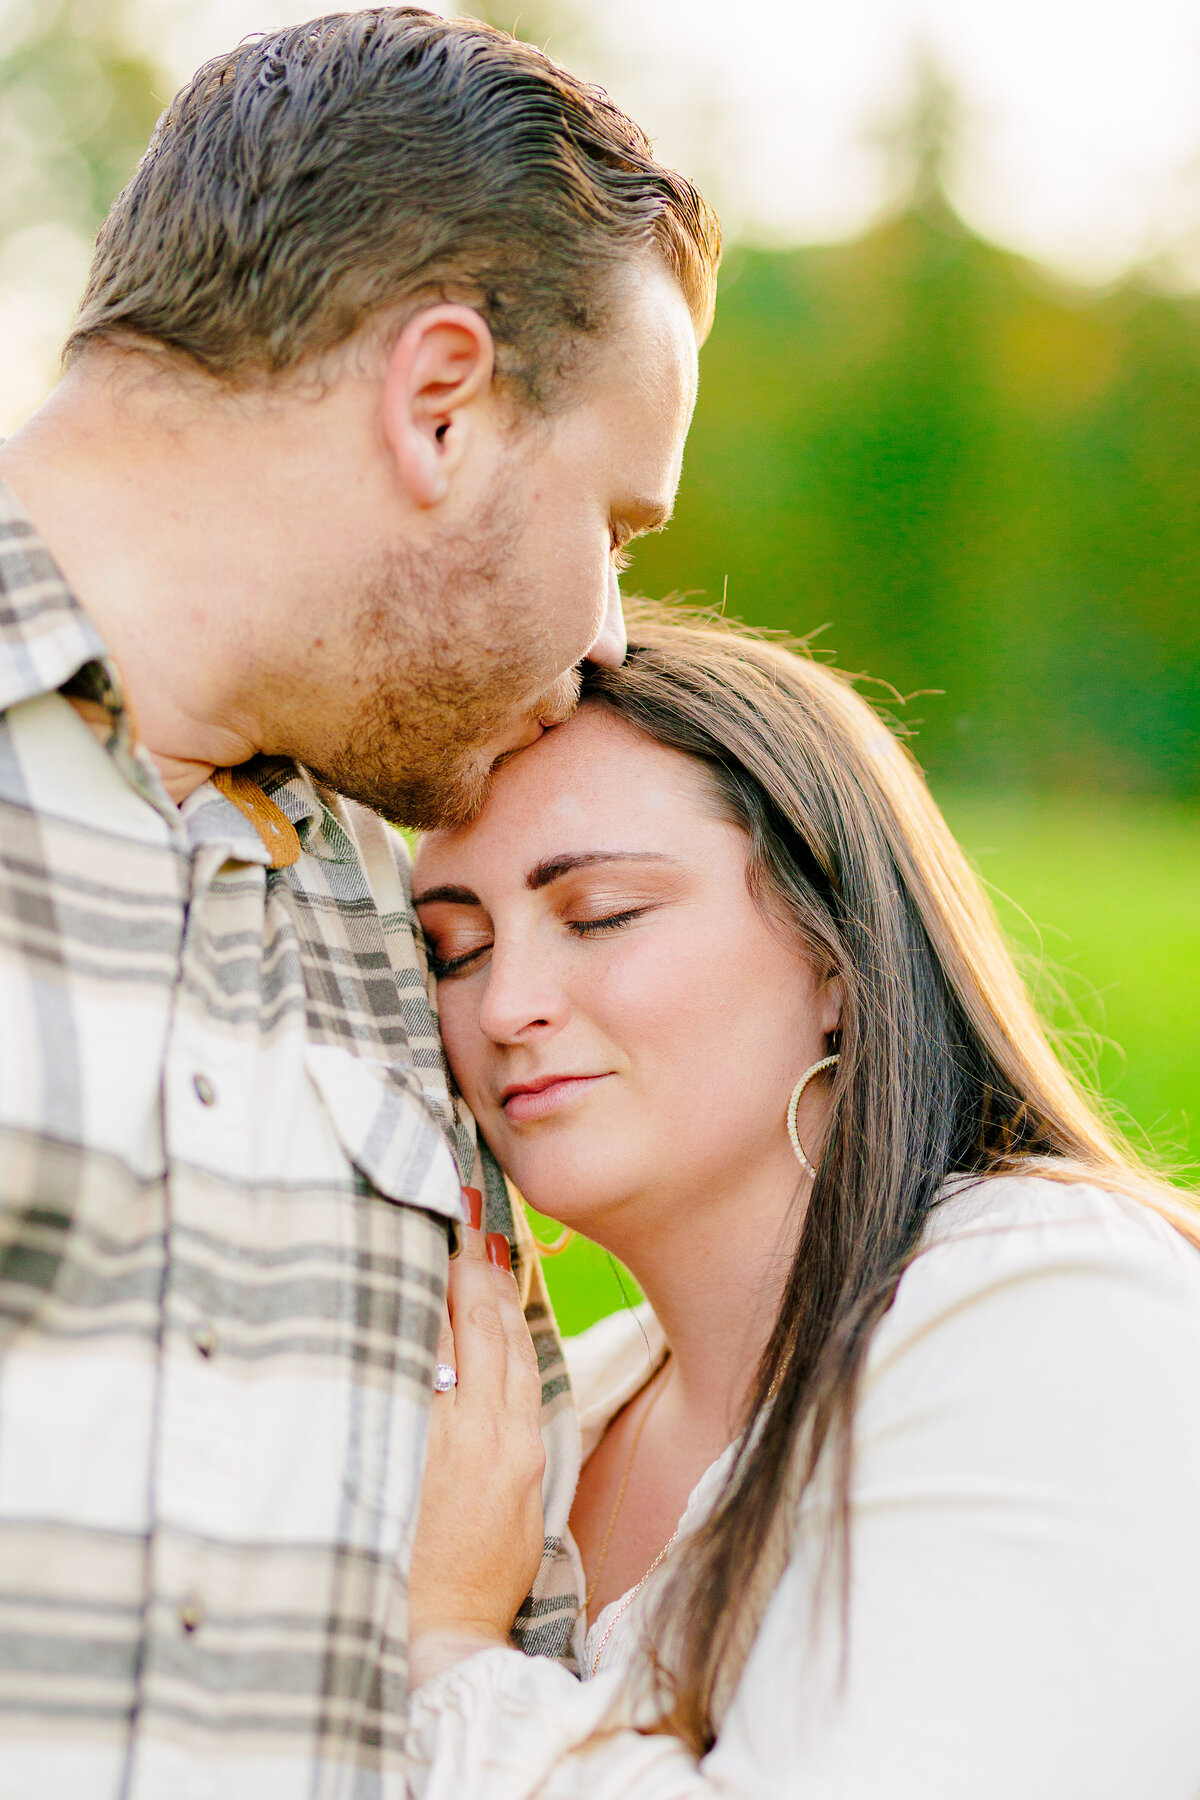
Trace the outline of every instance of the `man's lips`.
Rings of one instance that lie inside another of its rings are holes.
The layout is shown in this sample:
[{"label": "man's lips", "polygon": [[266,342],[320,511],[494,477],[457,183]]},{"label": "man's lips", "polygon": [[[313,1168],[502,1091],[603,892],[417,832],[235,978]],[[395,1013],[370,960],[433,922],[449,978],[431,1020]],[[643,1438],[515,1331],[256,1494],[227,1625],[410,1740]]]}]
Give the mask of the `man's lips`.
[{"label": "man's lips", "polygon": [[608,1078],[608,1071],[597,1074],[569,1075],[548,1075],[534,1082],[511,1084],[502,1092],[500,1104],[507,1118],[514,1123],[526,1122],[546,1117],[577,1095]]},{"label": "man's lips", "polygon": [[523,749],[529,747],[540,739],[547,727],[539,718],[522,727],[519,736],[514,734],[514,738],[505,741],[493,759],[492,768],[497,769]]}]

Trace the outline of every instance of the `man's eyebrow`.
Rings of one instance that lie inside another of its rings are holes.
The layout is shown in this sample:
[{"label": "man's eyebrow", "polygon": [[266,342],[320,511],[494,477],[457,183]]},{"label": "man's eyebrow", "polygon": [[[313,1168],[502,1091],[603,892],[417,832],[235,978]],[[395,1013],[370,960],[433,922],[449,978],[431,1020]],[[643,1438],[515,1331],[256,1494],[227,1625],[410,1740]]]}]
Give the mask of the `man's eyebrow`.
[{"label": "man's eyebrow", "polygon": [[661,853],[628,851],[624,852],[598,852],[565,854],[545,859],[533,867],[527,874],[525,880],[526,887],[532,891],[537,891],[580,868],[611,862],[649,862],[674,864],[676,859]]},{"label": "man's eyebrow", "polygon": [[413,904],[418,907],[422,905],[437,902],[447,902],[472,906],[480,906],[481,902],[473,891],[464,887],[447,884],[434,887],[413,896]]}]

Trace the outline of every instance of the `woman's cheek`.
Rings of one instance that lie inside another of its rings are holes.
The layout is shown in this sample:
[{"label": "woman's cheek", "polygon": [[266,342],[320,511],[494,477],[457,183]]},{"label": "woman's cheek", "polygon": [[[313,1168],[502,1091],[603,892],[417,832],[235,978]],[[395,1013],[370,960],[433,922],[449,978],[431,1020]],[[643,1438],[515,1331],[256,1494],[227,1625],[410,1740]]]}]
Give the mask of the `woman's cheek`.
[{"label": "woman's cheek", "polygon": [[721,947],[711,941],[710,933],[677,933],[630,943],[624,955],[614,958],[601,983],[596,984],[597,1011],[602,1007],[606,1021],[627,1038],[631,1050],[638,1043],[680,1053],[686,1062],[688,1049],[697,1048],[696,1035],[711,1024],[721,976]]},{"label": "woman's cheek", "polygon": [[473,1112],[478,1114],[481,1098],[486,1048],[486,1042],[477,1022],[476,1010],[467,999],[460,983],[442,982],[438,992],[439,1025],[444,1049],[456,1083]]}]

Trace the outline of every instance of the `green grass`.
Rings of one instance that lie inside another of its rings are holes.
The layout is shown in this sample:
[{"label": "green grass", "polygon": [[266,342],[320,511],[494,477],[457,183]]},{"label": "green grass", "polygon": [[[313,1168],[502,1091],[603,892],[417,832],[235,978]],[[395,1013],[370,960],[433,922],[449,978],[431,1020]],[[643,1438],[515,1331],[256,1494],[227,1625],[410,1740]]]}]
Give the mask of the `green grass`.
[{"label": "green grass", "polygon": [[[944,793],[939,796],[953,829],[989,886],[1042,1009],[1136,1142],[1186,1176],[1200,1157],[1200,809],[1147,800],[1062,798],[1030,799]],[[576,1239],[564,1254],[544,1264],[563,1330],[570,1334],[625,1303],[621,1292],[637,1297],[631,1277],[595,1246]],[[536,1232],[553,1237],[555,1227],[533,1219]]]},{"label": "green grass", "polygon": [[1200,809],[1150,800],[1053,798],[1033,801],[942,795],[951,826],[994,893],[1003,922],[1017,946],[1040,1008],[1058,1030],[1072,1035],[1091,1079],[1140,1148],[1186,1172],[1200,1157]]},{"label": "green grass", "polygon": [[[543,1260],[543,1267],[561,1330],[566,1336],[580,1332],[595,1320],[639,1300],[640,1290],[627,1270],[598,1246],[577,1235],[561,1255]],[[529,1207],[528,1214],[535,1235],[545,1241],[553,1241],[560,1229],[552,1222],[543,1219]]]}]

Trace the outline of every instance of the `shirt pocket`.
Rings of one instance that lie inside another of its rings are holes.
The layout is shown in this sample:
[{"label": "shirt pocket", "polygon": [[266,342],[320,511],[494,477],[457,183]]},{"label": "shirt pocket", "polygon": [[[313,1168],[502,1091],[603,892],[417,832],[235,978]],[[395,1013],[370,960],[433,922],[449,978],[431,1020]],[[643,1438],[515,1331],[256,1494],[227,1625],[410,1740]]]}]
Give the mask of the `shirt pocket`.
[{"label": "shirt pocket", "polygon": [[447,1140],[414,1076],[391,1065],[362,1058],[338,1046],[309,1044],[305,1053],[308,1072],[326,1108],[345,1155],[383,1197],[458,1221],[463,1218],[459,1172]]},{"label": "shirt pocket", "polygon": [[342,1391],[339,1464],[344,1495],[354,1503],[355,1519],[345,1522],[349,1537],[377,1552],[398,1553],[415,1526],[434,1361],[443,1303],[450,1225],[462,1218],[460,1177],[446,1137],[411,1072],[367,1060],[337,1046],[309,1045],[305,1053],[308,1071],[343,1152],[356,1171],[355,1192],[340,1211],[343,1272],[342,1333]]}]

